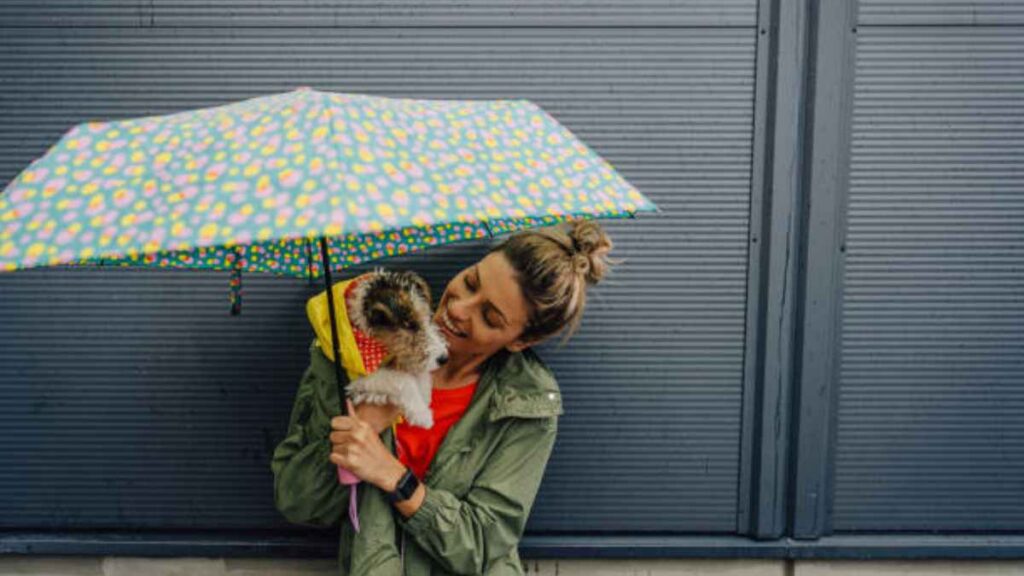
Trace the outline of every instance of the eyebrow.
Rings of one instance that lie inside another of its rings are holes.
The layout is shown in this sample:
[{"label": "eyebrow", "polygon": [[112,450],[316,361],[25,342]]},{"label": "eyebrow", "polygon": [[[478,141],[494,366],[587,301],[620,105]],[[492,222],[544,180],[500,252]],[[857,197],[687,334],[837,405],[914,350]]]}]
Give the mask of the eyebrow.
[{"label": "eyebrow", "polygon": [[[502,312],[499,308],[497,308],[492,302],[487,302],[491,309],[498,313],[501,317],[504,323],[508,325],[509,323],[506,316]],[[476,275],[477,282],[478,288],[482,290],[482,281],[481,276],[479,272],[478,265],[474,265],[473,269]]]}]

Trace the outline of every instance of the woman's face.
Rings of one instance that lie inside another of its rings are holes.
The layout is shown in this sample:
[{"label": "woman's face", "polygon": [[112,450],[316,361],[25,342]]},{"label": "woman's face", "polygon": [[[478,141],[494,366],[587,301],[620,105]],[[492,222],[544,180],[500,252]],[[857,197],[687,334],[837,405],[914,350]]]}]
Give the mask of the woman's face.
[{"label": "woman's face", "polygon": [[[526,326],[528,315],[528,305],[515,279],[515,272],[508,260],[500,251],[490,253],[477,263],[462,270],[448,284],[438,303],[434,319],[447,340],[450,356],[487,357],[503,347],[515,353],[532,344],[517,339]],[[449,321],[454,328],[454,332],[448,328]]]}]

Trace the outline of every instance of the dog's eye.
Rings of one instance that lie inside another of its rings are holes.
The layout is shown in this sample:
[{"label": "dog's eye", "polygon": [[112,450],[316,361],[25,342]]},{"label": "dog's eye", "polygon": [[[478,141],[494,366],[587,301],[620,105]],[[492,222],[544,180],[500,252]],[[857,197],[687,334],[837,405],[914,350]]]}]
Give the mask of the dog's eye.
[{"label": "dog's eye", "polygon": [[369,323],[376,326],[387,326],[392,324],[392,317],[385,310],[378,308],[371,309],[368,319]]}]

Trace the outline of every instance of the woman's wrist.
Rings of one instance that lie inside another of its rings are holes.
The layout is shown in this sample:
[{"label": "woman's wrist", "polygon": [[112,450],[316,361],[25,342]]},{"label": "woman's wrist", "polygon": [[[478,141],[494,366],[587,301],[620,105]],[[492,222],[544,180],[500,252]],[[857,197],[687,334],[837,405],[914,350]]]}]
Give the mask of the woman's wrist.
[{"label": "woman's wrist", "polygon": [[392,455],[388,462],[386,469],[382,476],[381,480],[375,484],[382,490],[389,493],[394,491],[397,487],[398,483],[404,475],[406,469],[406,465]]},{"label": "woman's wrist", "polygon": [[[388,471],[383,476],[383,480],[376,484],[379,488],[387,493],[392,492],[397,489],[398,483],[404,475],[407,467],[393,455],[388,465]],[[421,481],[412,496],[408,499],[394,504],[395,508],[406,518],[411,517],[420,507],[425,497],[426,485]]]},{"label": "woman's wrist", "polygon": [[426,487],[424,483],[420,482],[412,496],[408,499],[394,504],[394,507],[402,514],[404,518],[411,518],[421,506],[426,496]]}]

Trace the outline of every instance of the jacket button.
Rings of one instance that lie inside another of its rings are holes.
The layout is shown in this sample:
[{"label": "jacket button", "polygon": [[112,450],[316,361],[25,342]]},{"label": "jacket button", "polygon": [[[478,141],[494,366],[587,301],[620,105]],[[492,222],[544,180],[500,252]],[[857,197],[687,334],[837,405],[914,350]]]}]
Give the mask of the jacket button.
[{"label": "jacket button", "polygon": [[548,396],[549,399],[554,400],[556,396],[555,393],[549,393]]}]

